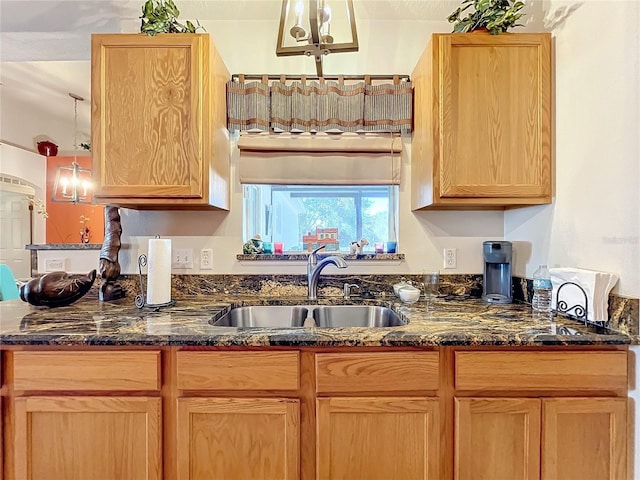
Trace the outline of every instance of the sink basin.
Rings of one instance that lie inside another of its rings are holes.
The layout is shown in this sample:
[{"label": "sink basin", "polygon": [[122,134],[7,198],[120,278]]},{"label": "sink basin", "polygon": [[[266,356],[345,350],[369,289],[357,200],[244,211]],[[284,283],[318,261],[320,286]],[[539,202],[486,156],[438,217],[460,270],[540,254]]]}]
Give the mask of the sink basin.
[{"label": "sink basin", "polygon": [[235,308],[211,324],[214,326],[227,326],[245,328],[280,328],[303,327],[306,318],[310,315],[308,309],[302,306],[251,306]]},{"label": "sink basin", "polygon": [[321,328],[340,327],[386,327],[401,326],[407,324],[391,309],[386,307],[366,305],[334,305],[330,306],[319,306],[314,308],[313,313],[313,317],[317,327]]},{"label": "sink basin", "polygon": [[289,328],[305,326],[323,328],[358,327],[389,327],[405,325],[407,323],[398,316],[391,308],[369,305],[341,305],[319,306],[310,305],[304,306],[273,306],[264,305],[241,307],[233,309],[219,319],[210,323],[214,326],[223,326],[243,328]]}]

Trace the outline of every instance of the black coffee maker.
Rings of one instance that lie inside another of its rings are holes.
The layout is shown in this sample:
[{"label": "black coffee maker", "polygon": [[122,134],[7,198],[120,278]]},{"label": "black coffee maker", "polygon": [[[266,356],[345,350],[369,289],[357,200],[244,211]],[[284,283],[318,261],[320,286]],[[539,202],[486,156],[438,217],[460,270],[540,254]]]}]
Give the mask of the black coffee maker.
[{"label": "black coffee maker", "polygon": [[485,241],[483,245],[484,271],[483,276],[483,290],[482,299],[491,303],[512,303],[512,243],[507,241]]}]

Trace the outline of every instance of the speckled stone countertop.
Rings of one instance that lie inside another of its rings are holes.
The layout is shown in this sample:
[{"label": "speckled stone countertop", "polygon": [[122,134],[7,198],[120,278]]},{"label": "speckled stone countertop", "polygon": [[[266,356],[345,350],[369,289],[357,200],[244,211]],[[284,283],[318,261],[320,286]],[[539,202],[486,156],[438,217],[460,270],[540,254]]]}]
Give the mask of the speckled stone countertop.
[{"label": "speckled stone countertop", "polygon": [[[138,310],[129,297],[110,303],[84,298],[70,306],[51,309],[33,307],[19,300],[0,302],[0,345],[62,345],[231,346],[304,346],[327,347],[350,346],[413,346],[496,345],[514,346],[525,345],[623,345],[635,342],[631,336],[603,329],[596,329],[562,317],[556,317],[555,321],[534,319],[529,306],[521,304],[492,305],[475,298],[448,295],[440,297],[428,305],[424,300],[409,306],[402,305],[392,298],[371,300],[351,299],[348,304],[381,304],[394,308],[408,324],[402,326],[382,328],[322,328],[310,327],[288,328],[255,328],[215,327],[210,324],[232,308],[244,305],[310,305],[306,298],[216,297],[195,296],[177,299],[177,305],[155,311],[148,308]],[[342,297],[320,299],[316,304],[344,304]]]},{"label": "speckled stone countertop", "polygon": [[102,248],[102,244],[84,243],[77,243],[73,244],[29,244],[25,246],[25,250],[99,250]]}]

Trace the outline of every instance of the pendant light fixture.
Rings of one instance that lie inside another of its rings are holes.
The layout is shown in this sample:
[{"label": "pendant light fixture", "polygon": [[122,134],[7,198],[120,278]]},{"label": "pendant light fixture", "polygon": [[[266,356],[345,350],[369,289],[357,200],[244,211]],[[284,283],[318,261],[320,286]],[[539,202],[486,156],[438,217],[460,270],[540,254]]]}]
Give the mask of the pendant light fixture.
[{"label": "pendant light fixture", "polygon": [[77,122],[78,114],[77,107],[79,101],[84,101],[83,97],[69,92],[69,96],[74,100],[74,159],[71,165],[59,165],[57,168],[53,192],[51,200],[55,202],[74,203],[72,204],[85,203],[91,203],[91,177],[92,173],[90,169],[82,168],[78,163],[76,153],[78,148],[77,141]]},{"label": "pendant light fixture", "polygon": [[316,65],[316,72],[320,78],[323,74],[322,56],[337,52],[353,52],[358,51],[359,47],[352,0],[283,0],[279,26],[278,41],[276,52],[277,56],[305,55],[314,57]]}]

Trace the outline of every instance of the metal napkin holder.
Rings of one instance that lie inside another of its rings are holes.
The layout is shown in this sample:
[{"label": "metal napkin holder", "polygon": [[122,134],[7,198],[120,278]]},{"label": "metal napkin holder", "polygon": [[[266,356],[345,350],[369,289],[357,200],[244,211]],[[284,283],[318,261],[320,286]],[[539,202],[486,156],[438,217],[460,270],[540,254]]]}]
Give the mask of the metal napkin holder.
[{"label": "metal napkin holder", "polygon": [[138,258],[139,275],[140,289],[140,293],[136,295],[135,300],[135,304],[138,309],[141,309],[145,307],[155,309],[156,311],[164,307],[170,307],[175,305],[176,301],[173,299],[168,302],[160,304],[150,304],[146,302],[146,298],[144,293],[145,289],[143,283],[143,277],[142,268],[147,265],[147,257],[145,254],[141,254]]},{"label": "metal napkin holder", "polygon": [[[569,318],[581,321],[586,325],[593,325],[599,327],[605,327],[607,321],[596,321],[588,319],[588,297],[583,287],[577,283],[573,282],[563,282],[558,288],[556,294],[556,308],[555,313],[560,314]],[[573,285],[581,292],[584,299],[584,303],[578,303],[569,307],[566,301],[560,297],[562,290],[569,285]]]}]

